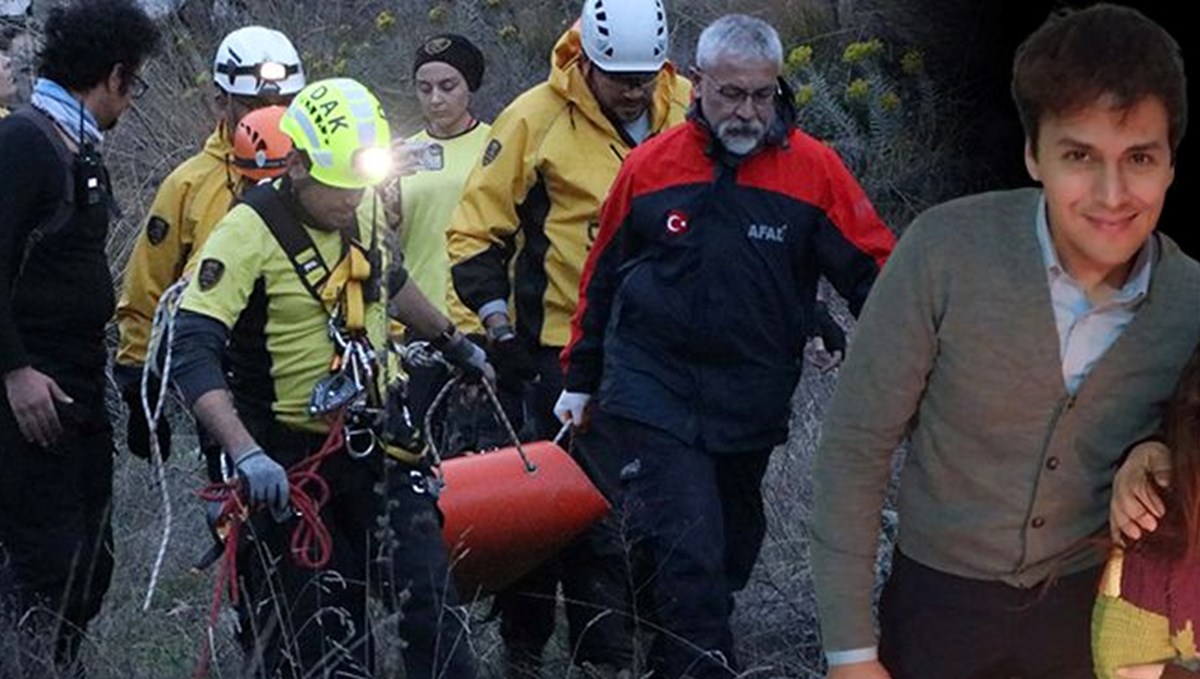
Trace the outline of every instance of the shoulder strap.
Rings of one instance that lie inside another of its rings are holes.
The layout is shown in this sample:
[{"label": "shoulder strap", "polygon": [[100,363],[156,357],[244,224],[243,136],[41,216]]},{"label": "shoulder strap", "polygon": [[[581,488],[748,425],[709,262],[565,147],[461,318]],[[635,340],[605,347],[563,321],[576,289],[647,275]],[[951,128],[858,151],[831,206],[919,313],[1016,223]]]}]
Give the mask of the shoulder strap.
[{"label": "shoulder strap", "polygon": [[313,298],[323,304],[321,290],[331,273],[311,237],[283,200],[278,191],[272,184],[263,184],[249,189],[242,194],[241,201],[256,211],[287,255],[302,283]]},{"label": "shoulder strap", "polygon": [[19,279],[32,252],[39,242],[62,229],[69,221],[75,209],[74,182],[74,162],[76,154],[67,147],[55,123],[45,114],[31,106],[26,106],[12,113],[11,117],[24,119],[33,123],[44,135],[54,149],[64,168],[64,179],[63,196],[51,213],[45,220],[32,229],[27,238],[14,280]]},{"label": "shoulder strap", "polygon": [[67,147],[56,124],[46,114],[31,106],[25,106],[11,114],[13,118],[21,118],[31,122],[47,137],[61,161],[68,164],[74,159],[75,153]]}]

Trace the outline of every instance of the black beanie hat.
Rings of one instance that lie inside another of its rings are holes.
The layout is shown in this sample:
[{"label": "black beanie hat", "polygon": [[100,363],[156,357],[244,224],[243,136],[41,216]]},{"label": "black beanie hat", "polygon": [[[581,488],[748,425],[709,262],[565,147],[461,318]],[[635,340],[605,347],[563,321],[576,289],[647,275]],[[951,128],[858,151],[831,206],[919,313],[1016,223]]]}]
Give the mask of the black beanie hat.
[{"label": "black beanie hat", "polygon": [[441,62],[449,64],[461,73],[470,91],[474,92],[480,87],[484,71],[484,58],[482,52],[467,38],[461,35],[446,33],[429,38],[417,49],[413,69],[413,75],[424,64],[430,62]]}]

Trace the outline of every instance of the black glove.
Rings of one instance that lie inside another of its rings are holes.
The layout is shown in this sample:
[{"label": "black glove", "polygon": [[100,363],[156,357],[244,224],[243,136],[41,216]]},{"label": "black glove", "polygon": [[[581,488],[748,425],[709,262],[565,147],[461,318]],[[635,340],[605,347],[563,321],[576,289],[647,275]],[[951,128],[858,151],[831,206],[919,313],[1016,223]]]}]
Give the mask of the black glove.
[{"label": "black glove", "polygon": [[494,382],[496,377],[495,370],[488,360],[487,354],[484,350],[460,333],[454,333],[449,338],[435,345],[449,363],[464,372],[469,378],[482,378]]},{"label": "black glove", "polygon": [[534,360],[510,326],[502,325],[488,329],[487,353],[490,361],[495,367],[498,381],[507,386],[519,387],[521,383],[535,380],[538,374]]},{"label": "black glove", "polygon": [[[127,448],[133,456],[146,460],[151,460],[149,428],[141,400],[141,369],[124,366],[114,369],[114,375],[121,389],[122,398],[128,408],[126,439]],[[168,419],[164,416],[157,421],[156,432],[161,456],[164,461],[169,458],[171,451],[171,431]],[[156,379],[150,379],[148,384],[150,399],[157,398],[160,382]],[[132,379],[132,371],[136,371],[136,379]]]},{"label": "black glove", "polygon": [[830,353],[841,352],[844,356],[847,346],[846,333],[832,316],[826,304],[822,302],[817,302],[814,309],[814,330],[813,335],[821,338],[826,351]]}]

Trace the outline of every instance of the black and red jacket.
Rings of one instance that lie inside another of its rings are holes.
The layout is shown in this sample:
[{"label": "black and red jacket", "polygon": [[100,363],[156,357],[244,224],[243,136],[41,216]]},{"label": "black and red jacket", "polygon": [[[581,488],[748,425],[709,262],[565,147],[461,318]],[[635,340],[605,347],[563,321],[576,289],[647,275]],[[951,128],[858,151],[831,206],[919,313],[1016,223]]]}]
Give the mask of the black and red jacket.
[{"label": "black and red jacket", "polygon": [[826,276],[856,316],[896,240],[833,149],[789,125],[780,125],[762,149],[743,158],[726,153],[696,110],[687,121],[638,146],[625,161],[602,208],[599,233],[584,270],[571,339],[562,355],[566,390],[595,394],[603,410],[661,428],[711,451],[732,452],[766,449],[786,439],[791,396],[801,373],[804,341],[810,333],[819,276]]}]

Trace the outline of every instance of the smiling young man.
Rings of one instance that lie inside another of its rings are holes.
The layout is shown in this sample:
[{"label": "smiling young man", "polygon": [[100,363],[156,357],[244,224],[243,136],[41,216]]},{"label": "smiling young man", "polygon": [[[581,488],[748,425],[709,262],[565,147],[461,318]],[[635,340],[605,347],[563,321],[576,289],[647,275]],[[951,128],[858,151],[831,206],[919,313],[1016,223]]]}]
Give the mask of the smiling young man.
[{"label": "smiling young man", "polygon": [[[1174,172],[1175,152],[1186,128],[1185,78],[1178,45],[1161,27],[1129,9],[1105,4],[1052,17],[1017,50],[1012,89],[1027,137],[1025,157],[1030,174],[1043,187],[965,197],[925,212],[908,228],[869,298],[825,422],[815,465],[814,572],[831,678],[1092,677],[1088,624],[1103,555],[1088,539],[1105,533],[1113,478],[1128,446],[1153,432],[1183,366],[1200,338],[1200,267],[1155,230]],[[881,604],[878,651],[871,612],[880,516],[894,448],[906,435],[912,437],[899,492],[901,535]]]}]

